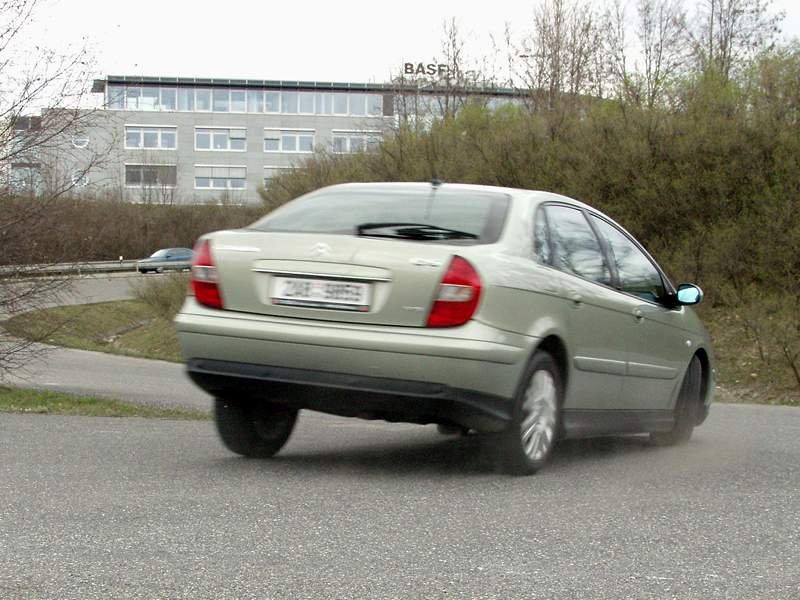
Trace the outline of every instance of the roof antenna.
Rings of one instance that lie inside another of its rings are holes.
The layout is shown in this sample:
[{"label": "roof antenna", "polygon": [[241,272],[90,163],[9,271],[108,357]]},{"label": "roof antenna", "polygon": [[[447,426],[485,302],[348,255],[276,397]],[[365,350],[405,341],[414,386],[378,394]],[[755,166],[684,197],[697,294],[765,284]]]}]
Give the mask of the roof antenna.
[{"label": "roof antenna", "polygon": [[435,193],[443,183],[435,174],[431,181],[431,190],[426,204],[425,217],[425,221],[429,220],[433,201]]}]

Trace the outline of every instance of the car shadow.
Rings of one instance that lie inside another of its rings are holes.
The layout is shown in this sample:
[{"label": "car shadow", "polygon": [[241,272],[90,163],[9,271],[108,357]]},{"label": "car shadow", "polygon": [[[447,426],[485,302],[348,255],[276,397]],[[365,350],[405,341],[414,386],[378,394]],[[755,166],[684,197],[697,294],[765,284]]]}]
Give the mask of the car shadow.
[{"label": "car shadow", "polygon": [[[230,455],[218,461],[225,468],[244,472],[299,473],[308,474],[356,473],[360,476],[417,476],[421,474],[442,475],[504,475],[501,460],[489,437],[475,435],[462,437],[443,436],[436,439],[419,441],[363,443],[336,448],[319,449],[290,447],[268,460],[249,459]],[[626,455],[657,451],[645,435],[560,441],[549,463],[542,473],[561,473],[576,468],[584,468],[588,462],[616,460]]]}]

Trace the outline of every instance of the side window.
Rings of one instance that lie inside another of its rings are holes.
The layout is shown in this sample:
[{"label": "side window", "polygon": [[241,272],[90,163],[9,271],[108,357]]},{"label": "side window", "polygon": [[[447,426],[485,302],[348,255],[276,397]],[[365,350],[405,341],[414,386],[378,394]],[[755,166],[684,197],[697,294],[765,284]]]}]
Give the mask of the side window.
[{"label": "side window", "polygon": [[663,297],[666,291],[660,273],[648,258],[629,237],[605,220],[592,215],[591,218],[600,235],[606,242],[612,255],[619,277],[622,291],[654,302]]},{"label": "side window", "polygon": [[535,258],[540,264],[551,265],[551,256],[550,247],[547,236],[547,222],[543,207],[539,207],[536,212],[534,219],[534,254]]},{"label": "side window", "polygon": [[598,240],[583,214],[580,210],[569,207],[557,205],[550,205],[545,208],[549,229],[550,237],[554,253],[552,264],[561,270],[572,273],[595,282],[607,285],[611,285],[611,275],[603,253]]}]

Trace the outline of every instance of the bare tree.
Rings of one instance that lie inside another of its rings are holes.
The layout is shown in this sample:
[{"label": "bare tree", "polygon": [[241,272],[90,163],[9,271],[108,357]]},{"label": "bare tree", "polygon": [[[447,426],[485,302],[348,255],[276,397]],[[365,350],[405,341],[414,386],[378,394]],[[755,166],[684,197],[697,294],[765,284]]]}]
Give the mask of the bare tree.
[{"label": "bare tree", "polygon": [[[83,48],[69,55],[62,55],[41,46],[26,47],[26,31],[37,10],[37,0],[0,0],[0,176],[0,198],[2,202],[0,213],[0,314],[4,318],[49,304],[68,287],[69,279],[59,277],[29,277],[43,274],[36,246],[30,245],[31,232],[46,228],[55,216],[59,199],[83,187],[87,177],[105,155],[104,149],[90,147],[81,137],[91,126],[95,112],[81,107],[90,89],[89,53]],[[13,339],[0,329],[0,375],[20,365],[29,355],[31,342]],[[73,246],[81,241],[63,240],[64,247]]]},{"label": "bare tree", "polygon": [[643,52],[644,104],[651,109],[662,94],[665,84],[685,66],[688,56],[688,49],[685,41],[686,17],[682,0],[637,0],[637,34]]},{"label": "bare tree", "polygon": [[[619,0],[614,0],[613,4],[606,9],[603,22],[605,49],[610,77],[619,96],[634,104],[651,108],[663,99],[666,84],[686,68],[691,51],[687,42],[686,15],[682,0],[635,0],[635,17],[629,18],[626,8]],[[629,42],[629,31],[633,33],[632,42]]]},{"label": "bare tree", "polygon": [[468,54],[465,41],[468,36],[463,33],[456,19],[452,18],[442,23],[442,39],[440,53],[427,63],[411,64],[411,73],[404,71],[392,79],[395,90],[395,113],[402,125],[417,124],[425,129],[434,118],[452,116],[468,102],[488,101],[490,94],[480,95],[481,90],[489,90],[499,86],[495,76],[497,59],[499,52],[492,39],[493,53],[476,59]]},{"label": "bare tree", "polygon": [[600,21],[590,3],[579,0],[545,0],[534,9],[532,32],[522,42],[518,56],[524,59],[524,70],[519,74],[525,88],[535,91],[535,95],[543,94],[546,108],[554,108],[567,98],[574,99],[583,94],[593,93],[601,76],[596,70],[598,63],[596,59],[602,48]]},{"label": "bare tree", "polygon": [[689,31],[696,61],[701,68],[713,67],[725,78],[731,77],[746,62],[773,43],[780,30],[783,13],[774,13],[770,11],[772,0],[701,0]]}]

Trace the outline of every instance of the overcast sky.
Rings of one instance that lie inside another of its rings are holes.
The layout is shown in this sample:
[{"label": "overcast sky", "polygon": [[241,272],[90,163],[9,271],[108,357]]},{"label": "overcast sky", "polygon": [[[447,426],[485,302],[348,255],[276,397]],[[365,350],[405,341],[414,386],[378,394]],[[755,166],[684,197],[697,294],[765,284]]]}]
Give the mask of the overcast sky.
[{"label": "overcast sky", "polygon": [[[466,0],[406,0],[395,2],[328,0],[319,3],[309,0],[281,1],[238,1],[136,0],[130,3],[105,0],[45,0],[34,24],[25,31],[26,40],[65,52],[86,42],[95,56],[97,74],[269,79],[368,82],[384,82],[406,62],[427,61],[440,52],[443,21],[456,16],[461,30],[467,35],[469,53],[476,56],[491,54],[491,34],[502,40],[506,22],[516,34],[527,29],[535,2],[523,0],[492,0],[479,2]],[[773,7],[787,14],[782,26],[786,37],[800,37],[800,2],[796,0],[774,0]]]}]

